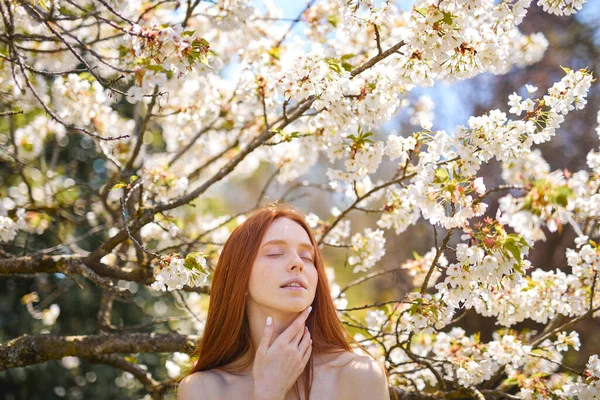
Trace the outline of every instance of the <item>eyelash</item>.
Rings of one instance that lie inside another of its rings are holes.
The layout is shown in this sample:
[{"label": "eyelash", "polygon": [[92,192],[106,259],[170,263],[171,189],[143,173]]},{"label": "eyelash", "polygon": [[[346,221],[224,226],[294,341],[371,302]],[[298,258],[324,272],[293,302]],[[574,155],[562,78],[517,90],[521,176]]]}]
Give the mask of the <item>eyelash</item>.
[{"label": "eyelash", "polygon": [[[273,257],[280,256],[283,254],[271,254],[267,255],[267,257]],[[310,262],[311,262],[315,261],[311,258],[309,257],[300,257],[304,259],[305,259]]]}]

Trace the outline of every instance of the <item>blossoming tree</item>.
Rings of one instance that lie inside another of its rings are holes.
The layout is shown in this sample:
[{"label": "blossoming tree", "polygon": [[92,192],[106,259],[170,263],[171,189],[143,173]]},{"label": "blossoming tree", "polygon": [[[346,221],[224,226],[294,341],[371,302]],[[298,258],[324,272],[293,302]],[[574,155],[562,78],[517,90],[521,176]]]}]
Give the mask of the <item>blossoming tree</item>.
[{"label": "blossoming tree", "polygon": [[[598,230],[600,151],[589,151],[586,171],[552,171],[535,146],[550,141],[568,113],[584,108],[593,77],[589,71],[564,68],[564,77],[550,88],[520,87],[509,97],[507,111],[491,110],[448,132],[434,129],[429,113],[412,113],[418,129],[404,135],[372,133],[408,106],[411,90],[469,78],[486,72],[500,74],[536,63],[549,44],[542,34],[524,35],[519,29],[532,0],[417,0],[409,6],[386,1],[334,0],[310,1],[297,19],[288,20],[272,2],[231,1],[1,0],[3,30],[0,36],[0,137],[3,179],[0,189],[0,275],[37,277],[49,275],[80,285],[91,283],[100,291],[96,333],[81,335],[23,334],[0,343],[0,372],[60,359],[68,369],[83,360],[113,366],[139,381],[151,399],[166,396],[189,359],[186,353],[202,331],[209,277],[225,238],[246,214],[266,201],[265,192],[275,184],[284,189],[277,200],[292,202],[307,188],[322,188],[336,204],[329,215],[307,215],[321,246],[349,249],[347,260],[357,278],[343,288],[335,283],[334,269],[328,267],[334,301],[344,322],[362,330],[355,335],[391,371],[390,389],[401,397],[425,399],[459,398],[592,399],[600,397],[600,360],[593,354],[582,372],[562,362],[564,352],[580,346],[576,323],[600,315]],[[156,320],[137,326],[117,326],[112,317],[116,302],[135,307],[140,285],[157,299],[170,295],[189,313],[192,325],[165,332],[140,332],[146,326],[170,321]],[[349,288],[397,269],[407,269],[415,289],[396,301],[359,307],[350,306],[344,295]],[[401,262],[392,270],[373,269],[386,252],[386,236],[401,235],[423,218],[435,233],[429,252]],[[255,174],[266,163],[273,171],[246,211],[235,215],[211,213],[205,205],[224,195],[221,190]],[[545,234],[571,228],[578,236],[567,253],[569,271],[543,269],[530,263],[527,253]],[[51,328],[64,310],[32,291],[20,299],[31,316]],[[490,342],[457,326],[467,310],[496,319],[498,328]],[[76,176],[64,153],[75,140],[95,154],[87,182]],[[117,354],[168,353],[168,379],[156,379],[145,364]],[[582,9],[582,0],[538,0],[545,12],[567,16]],[[482,163],[501,162],[504,185],[488,188],[479,173]],[[360,213],[377,215],[373,227],[353,228],[351,216]],[[502,192],[497,215],[486,215],[490,193]],[[542,331],[517,330],[514,325],[528,319],[545,325]],[[323,153],[327,165],[325,173],[314,167]],[[50,247],[31,246],[43,234]],[[355,310],[368,310],[364,321],[352,316]]]}]

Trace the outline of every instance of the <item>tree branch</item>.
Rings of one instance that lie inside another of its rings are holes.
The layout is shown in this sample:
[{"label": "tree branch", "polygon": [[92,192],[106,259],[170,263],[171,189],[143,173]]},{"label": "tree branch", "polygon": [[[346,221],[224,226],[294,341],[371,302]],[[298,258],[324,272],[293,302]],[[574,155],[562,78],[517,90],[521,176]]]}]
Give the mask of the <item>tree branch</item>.
[{"label": "tree branch", "polygon": [[73,356],[88,358],[117,353],[131,353],[146,352],[161,353],[186,352],[187,348],[193,346],[197,338],[193,336],[186,336],[174,333],[168,334],[121,333],[117,334],[104,334],[80,336],[36,335],[23,335],[4,344],[0,344],[0,372],[9,368],[22,367],[41,363],[51,360],[57,360],[67,356]]}]

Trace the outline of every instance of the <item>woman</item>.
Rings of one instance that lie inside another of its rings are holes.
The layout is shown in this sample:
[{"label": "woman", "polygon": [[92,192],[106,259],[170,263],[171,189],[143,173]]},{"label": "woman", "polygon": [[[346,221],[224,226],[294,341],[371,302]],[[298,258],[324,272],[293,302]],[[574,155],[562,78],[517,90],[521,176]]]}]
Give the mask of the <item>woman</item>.
[{"label": "woman", "polygon": [[213,276],[208,314],[203,336],[195,352],[199,359],[178,387],[178,400],[249,399],[257,400],[328,399],[389,399],[385,368],[373,358],[353,353],[348,341],[358,345],[343,327],[336,313],[318,246],[302,214],[282,205],[268,205],[258,210],[234,230],[224,246]]}]

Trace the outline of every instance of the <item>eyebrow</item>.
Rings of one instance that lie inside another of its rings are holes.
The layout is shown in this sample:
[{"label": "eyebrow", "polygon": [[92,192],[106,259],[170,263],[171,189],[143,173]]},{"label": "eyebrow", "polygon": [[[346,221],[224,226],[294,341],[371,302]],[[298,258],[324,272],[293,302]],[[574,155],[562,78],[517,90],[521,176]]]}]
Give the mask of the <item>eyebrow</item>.
[{"label": "eyebrow", "polygon": [[[264,247],[268,245],[288,245],[288,242],[287,242],[283,240],[271,240],[267,242],[261,247]],[[299,246],[310,250],[314,252],[314,248],[311,244],[307,243],[300,243]]]}]

